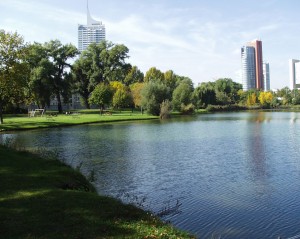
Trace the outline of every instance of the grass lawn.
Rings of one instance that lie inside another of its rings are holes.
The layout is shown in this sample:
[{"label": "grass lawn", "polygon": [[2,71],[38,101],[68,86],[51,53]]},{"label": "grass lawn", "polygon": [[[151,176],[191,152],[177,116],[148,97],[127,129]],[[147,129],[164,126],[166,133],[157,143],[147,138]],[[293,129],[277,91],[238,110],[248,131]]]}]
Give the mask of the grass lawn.
[{"label": "grass lawn", "polygon": [[121,112],[114,112],[110,115],[106,114],[100,115],[98,112],[100,111],[85,110],[83,111],[79,111],[78,113],[69,115],[62,115],[52,116],[48,114],[44,116],[28,117],[27,114],[20,116],[4,115],[4,124],[0,125],[0,131],[17,130],[32,129],[39,128],[54,127],[81,124],[108,122],[122,121],[137,120],[158,119],[158,117],[145,114],[142,115],[140,112],[123,111]]},{"label": "grass lawn", "polygon": [[130,205],[125,205],[114,199],[97,195],[94,189],[84,177],[74,170],[56,160],[46,160],[26,152],[19,152],[0,146],[0,232],[1,238],[11,239],[16,238],[36,239],[61,238],[146,238],[192,238],[186,234],[175,229],[171,226],[163,223],[142,210]]}]

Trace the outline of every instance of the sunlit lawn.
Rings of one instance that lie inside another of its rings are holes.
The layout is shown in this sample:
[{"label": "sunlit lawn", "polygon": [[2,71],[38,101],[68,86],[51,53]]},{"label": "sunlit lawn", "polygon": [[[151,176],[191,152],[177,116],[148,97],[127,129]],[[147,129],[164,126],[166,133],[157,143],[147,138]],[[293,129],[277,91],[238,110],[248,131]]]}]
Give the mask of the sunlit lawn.
[{"label": "sunlit lawn", "polygon": [[169,225],[163,223],[149,214],[133,206],[125,205],[114,199],[97,195],[94,189],[83,176],[69,167],[64,165],[56,160],[43,159],[26,152],[17,152],[7,148],[0,146],[0,238],[19,238],[34,239],[41,238],[45,239],[56,238],[172,238],[190,238],[187,234],[180,232]]},{"label": "sunlit lawn", "polygon": [[52,116],[49,114],[42,116],[28,117],[27,115],[9,116],[4,116],[4,124],[0,125],[0,131],[7,130],[12,130],[29,129],[50,127],[63,126],[74,125],[79,124],[109,122],[119,121],[136,120],[157,119],[158,117],[145,114],[141,114],[140,112],[122,111],[112,112],[112,114],[106,114],[100,115],[96,110],[90,111],[85,110],[68,115],[62,114],[63,115]]}]

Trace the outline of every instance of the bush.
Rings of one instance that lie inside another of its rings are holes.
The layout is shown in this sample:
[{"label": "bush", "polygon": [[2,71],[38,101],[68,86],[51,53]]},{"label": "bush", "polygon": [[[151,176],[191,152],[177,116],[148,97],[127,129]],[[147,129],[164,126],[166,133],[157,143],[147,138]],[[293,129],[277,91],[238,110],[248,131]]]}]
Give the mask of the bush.
[{"label": "bush", "polygon": [[221,111],[219,112],[234,111],[245,110],[249,109],[247,107],[234,104],[232,105],[208,105],[206,109],[207,111],[212,112],[216,112]]},{"label": "bush", "polygon": [[160,119],[165,119],[170,118],[170,114],[172,111],[172,105],[170,101],[168,100],[166,100],[162,102],[160,110]]},{"label": "bush", "polygon": [[143,88],[141,93],[142,99],[142,105],[147,111],[149,113],[153,115],[160,115],[161,104],[165,101],[169,99],[170,99],[170,91],[169,87],[168,87],[162,83],[158,82],[148,82]]},{"label": "bush", "polygon": [[181,107],[181,112],[184,114],[193,114],[195,110],[195,106],[191,103],[187,105],[182,104]]}]

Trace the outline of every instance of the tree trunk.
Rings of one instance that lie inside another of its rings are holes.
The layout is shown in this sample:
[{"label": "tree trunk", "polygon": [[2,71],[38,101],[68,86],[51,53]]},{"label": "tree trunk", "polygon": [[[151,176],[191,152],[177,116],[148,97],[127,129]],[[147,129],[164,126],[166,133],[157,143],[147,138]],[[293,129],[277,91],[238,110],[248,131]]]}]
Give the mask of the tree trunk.
[{"label": "tree trunk", "polygon": [[100,109],[100,115],[104,114],[103,113],[103,106],[101,104]]},{"label": "tree trunk", "polygon": [[2,100],[0,100],[0,124],[3,124],[3,107]]},{"label": "tree trunk", "polygon": [[90,109],[90,105],[87,98],[84,98],[84,103],[86,108],[89,109]]},{"label": "tree trunk", "polygon": [[58,103],[58,111],[61,115],[63,113],[61,100],[60,95],[58,92],[56,95]]}]

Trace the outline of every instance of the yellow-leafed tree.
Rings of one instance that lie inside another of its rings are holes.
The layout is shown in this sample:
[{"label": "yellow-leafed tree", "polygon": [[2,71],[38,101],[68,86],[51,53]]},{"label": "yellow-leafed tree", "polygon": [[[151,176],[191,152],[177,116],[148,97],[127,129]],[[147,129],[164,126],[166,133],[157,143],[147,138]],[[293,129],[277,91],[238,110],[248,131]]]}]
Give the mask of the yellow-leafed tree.
[{"label": "yellow-leafed tree", "polygon": [[260,92],[258,99],[261,105],[265,107],[269,107],[273,99],[273,94],[270,92]]},{"label": "yellow-leafed tree", "polygon": [[257,98],[256,93],[252,93],[248,95],[247,100],[247,106],[254,106],[257,102]]}]

